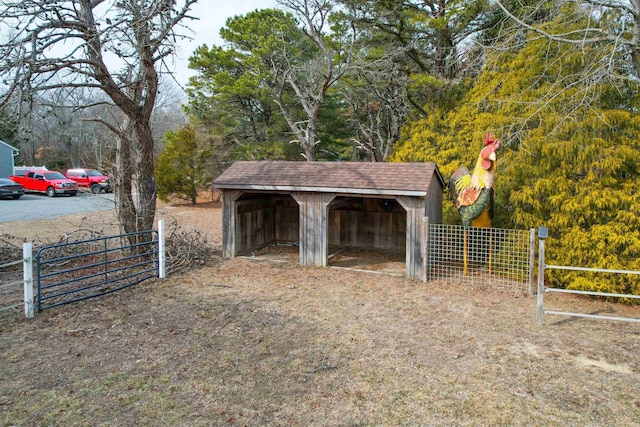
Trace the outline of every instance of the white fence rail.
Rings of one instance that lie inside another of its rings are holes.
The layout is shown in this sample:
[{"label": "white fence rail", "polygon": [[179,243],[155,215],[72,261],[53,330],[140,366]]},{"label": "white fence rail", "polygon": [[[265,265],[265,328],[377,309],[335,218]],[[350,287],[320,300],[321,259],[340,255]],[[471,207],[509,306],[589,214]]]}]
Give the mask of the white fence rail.
[{"label": "white fence rail", "polygon": [[602,273],[640,275],[640,271],[615,269],[609,269],[578,267],[569,266],[549,265],[545,265],[545,242],[544,238],[539,238],[538,276],[537,303],[537,311],[536,315],[538,325],[542,325],[544,314],[553,315],[599,319],[606,320],[633,322],[640,323],[640,319],[636,318],[620,317],[571,312],[548,310],[544,309],[544,294],[547,292],[606,297],[640,299],[640,295],[610,293],[550,288],[545,286],[544,281],[545,271],[553,269],[585,272]]},{"label": "white fence rail", "polygon": [[22,288],[22,302],[18,303],[13,303],[0,307],[0,312],[11,310],[15,310],[24,305],[25,316],[28,318],[34,317],[33,263],[32,252],[32,243],[23,243],[23,259],[6,263],[0,265],[0,269],[7,268],[19,264],[23,265],[23,276],[22,280],[15,280],[4,283],[0,283],[0,290],[2,294],[2,304],[5,304],[5,300],[14,301],[18,299],[20,294],[18,289]]}]

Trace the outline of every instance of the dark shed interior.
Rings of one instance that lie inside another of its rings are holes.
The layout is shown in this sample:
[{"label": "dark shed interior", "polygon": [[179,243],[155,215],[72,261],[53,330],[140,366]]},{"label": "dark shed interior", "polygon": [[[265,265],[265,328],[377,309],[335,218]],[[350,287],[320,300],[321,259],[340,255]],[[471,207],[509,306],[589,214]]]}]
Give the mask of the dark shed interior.
[{"label": "dark shed interior", "polygon": [[237,201],[237,217],[238,237],[237,248],[238,254],[243,254],[268,245],[286,243],[297,243],[299,239],[299,208],[297,203],[290,195],[282,193],[266,193],[245,193]]},{"label": "dark shed interior", "polygon": [[343,247],[353,247],[367,249],[379,249],[404,254],[406,246],[406,212],[396,200],[366,197],[351,197],[339,196],[329,206],[329,220],[328,229],[330,246]]}]

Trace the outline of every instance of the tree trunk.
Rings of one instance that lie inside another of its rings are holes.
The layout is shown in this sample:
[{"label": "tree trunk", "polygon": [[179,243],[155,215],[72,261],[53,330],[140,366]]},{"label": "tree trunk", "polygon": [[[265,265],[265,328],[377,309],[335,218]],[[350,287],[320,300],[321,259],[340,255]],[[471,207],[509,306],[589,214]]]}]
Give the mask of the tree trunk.
[{"label": "tree trunk", "polygon": [[302,145],[306,160],[309,161],[315,161],[317,160],[315,146],[311,144],[306,143]]},{"label": "tree trunk", "polygon": [[320,109],[320,104],[314,107],[314,113],[310,117],[305,133],[306,140],[302,141],[302,147],[304,151],[305,155],[307,161],[316,161],[317,159],[316,151],[317,131],[317,120],[316,118],[318,114]]},{"label": "tree trunk", "polygon": [[140,119],[136,121],[134,125],[138,144],[136,167],[136,180],[138,196],[137,228],[139,232],[153,229],[156,207],[156,199],[157,189],[154,170],[153,148],[154,142],[152,133],[149,121]]},{"label": "tree trunk", "polygon": [[115,191],[117,214],[122,233],[132,233],[136,231],[136,210],[133,198],[132,186],[133,180],[133,168],[131,134],[130,129],[124,129],[117,138],[115,174]]},{"label": "tree trunk", "polygon": [[[156,188],[153,157],[153,140],[150,125],[142,119],[130,125],[119,136],[116,157],[117,180],[115,185],[118,218],[123,232],[127,234],[152,230],[154,225],[156,205]],[[152,236],[149,233],[129,235],[128,240],[131,245],[151,240]],[[133,191],[134,187],[136,191],[135,198]],[[145,252],[141,247],[140,251]]]}]

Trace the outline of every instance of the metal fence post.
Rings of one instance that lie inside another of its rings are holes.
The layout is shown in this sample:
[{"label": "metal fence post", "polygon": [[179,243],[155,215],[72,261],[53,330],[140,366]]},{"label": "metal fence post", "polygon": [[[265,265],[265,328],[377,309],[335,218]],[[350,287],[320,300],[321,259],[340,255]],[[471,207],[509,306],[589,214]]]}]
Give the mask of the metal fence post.
[{"label": "metal fence post", "polygon": [[158,220],[158,260],[159,264],[158,269],[158,274],[160,279],[164,279],[166,275],[165,272],[165,241],[164,224],[164,220]]},{"label": "metal fence post", "polygon": [[34,318],[34,300],[33,275],[32,242],[23,243],[23,270],[24,292],[24,304],[25,316],[28,318]]},{"label": "metal fence post", "polygon": [[538,269],[538,279],[537,302],[537,322],[538,326],[542,326],[542,319],[544,312],[543,298],[544,292],[544,284],[545,262],[545,240],[548,235],[547,229],[544,227],[539,227],[538,237],[539,237]]}]

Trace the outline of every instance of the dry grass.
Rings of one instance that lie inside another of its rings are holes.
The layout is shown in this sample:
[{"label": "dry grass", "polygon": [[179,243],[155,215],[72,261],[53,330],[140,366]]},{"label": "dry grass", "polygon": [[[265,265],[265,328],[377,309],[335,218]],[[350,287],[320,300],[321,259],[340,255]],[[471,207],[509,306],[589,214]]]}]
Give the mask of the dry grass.
[{"label": "dry grass", "polygon": [[[253,426],[276,425],[554,425],[633,426],[640,420],[640,325],[627,323],[547,317],[542,328],[535,325],[535,298],[481,289],[429,283],[376,274],[326,268],[304,268],[292,262],[269,262],[245,258],[224,261],[172,276],[163,281],[147,282],[113,295],[47,311],[32,320],[5,319],[0,322],[0,424],[5,425],[246,425]],[[607,314],[640,318],[640,308],[564,296],[549,296],[550,307]],[[169,207],[170,215],[209,232],[219,244],[219,209],[215,206],[195,207]]]}]

